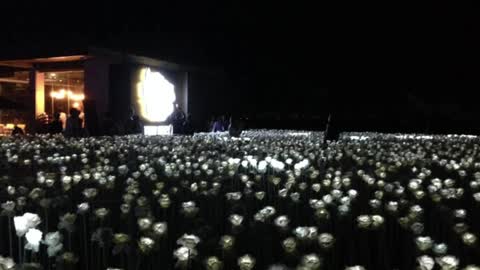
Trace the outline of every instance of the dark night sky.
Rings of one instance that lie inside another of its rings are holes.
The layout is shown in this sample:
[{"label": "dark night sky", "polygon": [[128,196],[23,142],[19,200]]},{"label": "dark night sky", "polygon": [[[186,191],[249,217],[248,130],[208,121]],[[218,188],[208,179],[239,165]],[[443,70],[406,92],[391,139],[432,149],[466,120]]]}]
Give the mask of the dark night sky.
[{"label": "dark night sky", "polygon": [[36,1],[13,1],[5,4],[0,21],[3,32],[0,48],[21,50],[33,47],[47,47],[53,44],[69,46],[81,43],[131,51],[140,54],[224,71],[228,79],[227,90],[235,100],[223,101],[238,109],[244,107],[257,111],[292,111],[310,114],[337,111],[346,115],[349,110],[372,111],[372,115],[382,115],[387,111],[398,115],[419,106],[423,114],[428,107],[433,118],[447,117],[452,112],[460,112],[472,125],[479,112],[473,94],[479,87],[480,64],[479,59],[480,38],[479,7],[472,1],[436,1],[430,4],[411,4],[343,3],[333,6],[303,6],[291,1],[283,4],[279,1],[268,4],[238,2],[220,3],[170,1],[165,4],[154,5],[137,2],[104,1],[94,4],[59,5]]}]

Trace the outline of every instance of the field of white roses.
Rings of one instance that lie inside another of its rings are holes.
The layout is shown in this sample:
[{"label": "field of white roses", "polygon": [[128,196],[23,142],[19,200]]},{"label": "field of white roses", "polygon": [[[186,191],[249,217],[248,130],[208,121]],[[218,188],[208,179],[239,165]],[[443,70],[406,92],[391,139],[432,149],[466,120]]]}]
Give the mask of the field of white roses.
[{"label": "field of white roses", "polygon": [[115,269],[147,270],[152,269],[277,269],[351,269],[399,269],[403,270],[460,269],[479,270],[480,252],[477,236],[480,232],[480,139],[474,136],[439,136],[363,133],[344,133],[339,141],[323,143],[323,134],[314,132],[257,130],[244,132],[241,138],[231,138],[227,135],[198,134],[194,136],[162,136],[154,137],[134,136],[67,139],[60,137],[8,137],[0,139],[0,199],[1,205],[0,230],[0,269],[80,269],[84,270]]}]

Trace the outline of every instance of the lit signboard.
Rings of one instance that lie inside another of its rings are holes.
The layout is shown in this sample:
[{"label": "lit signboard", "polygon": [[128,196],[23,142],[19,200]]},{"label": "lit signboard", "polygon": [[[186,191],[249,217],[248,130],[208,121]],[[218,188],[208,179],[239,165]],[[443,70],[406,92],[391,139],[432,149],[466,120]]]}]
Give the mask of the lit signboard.
[{"label": "lit signboard", "polygon": [[173,133],[173,129],[172,125],[165,125],[153,126],[147,125],[149,126],[144,126],[144,135],[150,136],[161,135],[172,135]]}]

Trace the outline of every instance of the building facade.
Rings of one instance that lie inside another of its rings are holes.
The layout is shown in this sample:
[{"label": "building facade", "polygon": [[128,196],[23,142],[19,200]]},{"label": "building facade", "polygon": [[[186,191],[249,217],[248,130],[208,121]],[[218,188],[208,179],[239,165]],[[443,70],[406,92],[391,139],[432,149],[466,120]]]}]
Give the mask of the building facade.
[{"label": "building facade", "polygon": [[144,124],[151,127],[164,125],[169,114],[171,114],[175,106],[180,107],[187,115],[189,111],[188,91],[191,68],[151,58],[96,48],[89,48],[85,50],[55,55],[0,60],[0,133],[8,134],[15,124],[30,133],[41,132],[39,118],[51,118],[56,113],[61,113],[61,118],[66,118],[71,108],[75,108],[81,111],[85,126],[90,135],[102,135],[102,123],[107,115],[120,125],[126,121],[132,109],[138,115]]}]

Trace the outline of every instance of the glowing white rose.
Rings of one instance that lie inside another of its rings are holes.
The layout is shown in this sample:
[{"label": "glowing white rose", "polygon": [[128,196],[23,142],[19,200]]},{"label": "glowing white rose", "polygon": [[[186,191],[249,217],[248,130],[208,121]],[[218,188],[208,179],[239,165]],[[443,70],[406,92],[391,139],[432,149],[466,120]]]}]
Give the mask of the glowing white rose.
[{"label": "glowing white rose", "polygon": [[23,217],[27,220],[27,224],[29,228],[34,228],[40,224],[41,223],[41,219],[40,218],[37,214],[29,213],[28,212],[23,215]]},{"label": "glowing white rose", "polygon": [[25,236],[27,240],[27,244],[25,246],[26,249],[31,250],[35,252],[38,252],[39,250],[40,241],[42,240],[42,236],[43,234],[40,230],[32,228],[30,229],[29,229]]},{"label": "glowing white rose", "polygon": [[15,267],[15,263],[12,258],[11,258],[0,256],[0,269],[11,270],[13,270]]},{"label": "glowing white rose", "polygon": [[258,165],[258,172],[261,173],[265,173],[267,169],[267,165],[268,165],[266,161],[260,161]]},{"label": "glowing white rose", "polygon": [[22,216],[17,216],[15,217],[14,218],[14,224],[17,236],[20,237],[22,237],[28,230],[27,220]]},{"label": "glowing white rose", "polygon": [[28,213],[26,213],[22,216],[18,216],[14,217],[14,224],[17,236],[22,237],[30,228],[34,228],[41,223],[41,221],[40,217],[36,214]]}]

